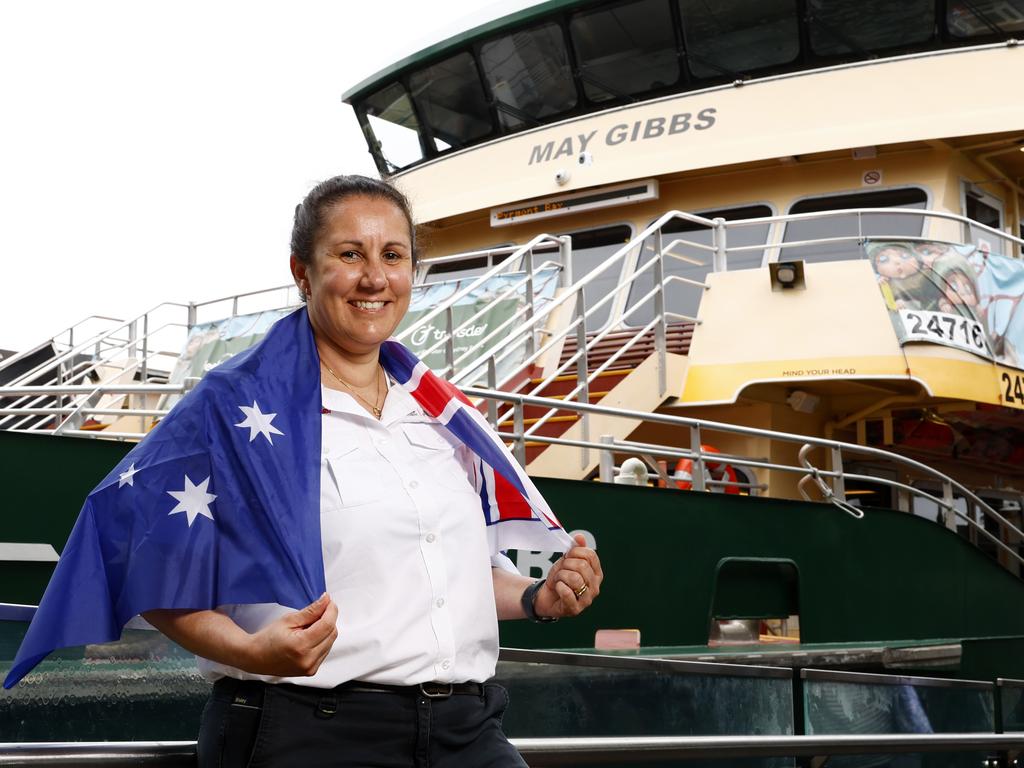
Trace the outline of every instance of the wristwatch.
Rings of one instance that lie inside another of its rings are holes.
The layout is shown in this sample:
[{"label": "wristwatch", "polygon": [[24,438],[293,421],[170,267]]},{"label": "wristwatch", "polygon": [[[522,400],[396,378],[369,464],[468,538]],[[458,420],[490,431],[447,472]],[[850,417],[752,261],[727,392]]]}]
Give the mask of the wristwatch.
[{"label": "wristwatch", "polygon": [[544,617],[537,614],[535,604],[537,592],[542,588],[547,579],[540,579],[527,587],[522,594],[521,601],[521,605],[526,617],[531,621],[537,623],[549,623],[558,621],[558,617]]}]

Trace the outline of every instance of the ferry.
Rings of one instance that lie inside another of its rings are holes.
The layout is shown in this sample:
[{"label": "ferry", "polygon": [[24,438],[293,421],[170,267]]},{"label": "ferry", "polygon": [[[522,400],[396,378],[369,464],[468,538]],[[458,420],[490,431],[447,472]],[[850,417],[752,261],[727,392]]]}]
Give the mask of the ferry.
[{"label": "ferry", "polygon": [[[629,760],[747,756],[789,765],[798,757],[874,751],[890,757],[847,759],[858,765],[900,764],[899,750],[942,766],[1008,758],[1009,733],[1024,729],[1024,307],[1024,109],[1007,88],[1023,70],[1024,5],[1016,0],[868,3],[784,0],[699,3],[692,0],[551,0],[473,28],[398,61],[345,92],[378,170],[411,197],[423,246],[411,311],[397,336],[471,396],[505,438],[567,526],[582,531],[600,551],[609,576],[599,602],[584,617],[552,627],[507,623],[503,655],[498,675],[539,708],[561,696],[568,701],[548,720],[510,711],[509,731],[541,765],[569,757],[530,738],[629,736],[682,739]],[[200,304],[162,305],[132,320],[91,319],[0,362],[0,455],[14,478],[0,539],[8,637],[38,599],[85,493],[212,365],[257,340],[299,297],[287,286]],[[115,678],[142,657],[163,659],[196,702],[203,690],[168,644],[132,634],[121,650],[81,649],[41,666],[35,678],[70,692],[83,661]],[[53,725],[0,719],[0,742],[53,741]],[[170,738],[165,717],[158,727],[98,727],[80,740]],[[731,753],[728,738],[757,734],[791,741]],[[519,570],[541,577],[555,554],[518,552]],[[16,691],[0,701],[0,714],[33,705]],[[609,755],[586,750],[576,743],[578,764]],[[726,739],[700,753],[693,737]],[[46,474],[59,461],[61,483]]]}]

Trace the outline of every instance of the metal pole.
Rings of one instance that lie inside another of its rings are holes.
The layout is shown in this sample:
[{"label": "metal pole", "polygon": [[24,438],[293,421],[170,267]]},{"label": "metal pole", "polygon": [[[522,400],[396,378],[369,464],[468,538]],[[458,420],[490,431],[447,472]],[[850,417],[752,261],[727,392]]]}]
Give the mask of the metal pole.
[{"label": "metal pole", "polygon": [[148,378],[148,337],[149,333],[148,326],[148,313],[143,316],[142,356],[140,376],[140,382],[145,383]]},{"label": "metal pole", "polygon": [[524,430],[524,406],[522,401],[517,401],[514,406],[514,429],[515,435],[514,454],[518,462],[525,468],[526,462]]},{"label": "metal pole", "polygon": [[[488,389],[497,390],[495,357],[492,355],[487,360],[487,375]],[[498,426],[497,419],[498,405],[497,401],[492,398],[488,398],[487,403],[487,418],[492,427],[497,430]]]},{"label": "metal pole", "polygon": [[128,355],[129,359],[135,359],[137,356],[137,320],[132,320],[128,326]]},{"label": "metal pole", "polygon": [[656,234],[656,253],[654,269],[654,278],[656,292],[654,296],[654,309],[657,321],[654,329],[655,333],[655,347],[658,357],[658,377],[659,395],[663,396],[667,389],[667,332],[665,318],[664,277],[663,258],[663,235],[660,228]]},{"label": "metal pole", "polygon": [[942,483],[943,501],[946,506],[942,509],[943,521],[948,530],[956,531],[956,516],[954,510],[954,502],[953,491],[951,482],[947,479]]},{"label": "metal pole", "polygon": [[[584,290],[581,286],[576,295],[575,318],[578,322],[576,329],[577,355],[576,369],[577,385],[581,389],[577,394],[577,401],[582,403],[589,404],[589,377],[587,339],[585,311],[586,307]],[[584,441],[589,441],[589,414],[585,412],[580,415],[582,435]],[[589,448],[580,448],[580,468],[586,467],[589,462]]]},{"label": "metal pole", "polygon": [[558,236],[559,244],[559,256],[562,267],[560,287],[567,287],[573,285],[573,271],[571,259],[572,255],[572,238],[568,235]]},{"label": "metal pole", "polygon": [[190,331],[196,324],[197,308],[194,302],[189,302],[187,310],[187,329]]},{"label": "metal pole", "polygon": [[690,448],[696,455],[692,462],[691,481],[693,490],[698,491],[706,491],[704,471],[705,467],[701,443],[701,431],[699,426],[695,425],[690,427],[690,439],[691,443]]},{"label": "metal pole", "polygon": [[[614,456],[611,447],[601,450],[600,454],[599,471],[599,478],[602,483],[614,483]],[[614,441],[614,435],[601,435],[599,441],[603,444],[611,445]]]},{"label": "metal pole", "polygon": [[452,379],[455,373],[454,362],[454,347],[453,324],[454,319],[453,314],[453,308],[450,304],[445,310],[447,333],[445,347],[445,359],[447,371],[446,379]]},{"label": "metal pole", "polygon": [[713,236],[715,249],[714,254],[713,271],[720,272],[727,270],[727,234],[726,219],[718,217],[713,219],[714,225]]},{"label": "metal pole", "polygon": [[534,273],[533,249],[529,248],[524,255],[525,269],[527,273],[526,292],[526,306],[525,323],[528,330],[527,345],[527,358],[532,357],[536,348],[536,330],[533,324],[533,320],[535,308]]},{"label": "metal pole", "polygon": [[846,502],[845,481],[843,475],[843,462],[841,449],[837,448],[832,448],[830,452],[831,456],[832,470],[837,473],[832,479],[832,484],[834,497],[840,501]]}]

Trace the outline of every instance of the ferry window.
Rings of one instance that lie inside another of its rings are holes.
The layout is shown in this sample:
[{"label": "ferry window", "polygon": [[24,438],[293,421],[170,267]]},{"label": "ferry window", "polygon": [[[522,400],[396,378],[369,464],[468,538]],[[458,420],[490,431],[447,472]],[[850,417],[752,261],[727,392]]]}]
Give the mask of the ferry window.
[{"label": "ferry window", "polygon": [[[997,230],[1002,229],[1003,208],[1002,201],[968,182],[964,182],[962,186],[963,198],[963,215],[975,222]],[[981,228],[970,225],[965,225],[964,241],[979,245],[986,241],[990,249],[1002,252],[1006,248],[1000,243],[994,243],[992,234]]]},{"label": "ferry window", "polygon": [[429,266],[428,275],[426,282],[435,282],[456,280],[468,277],[473,277],[483,274],[490,266],[487,257],[477,257],[469,259]]},{"label": "ferry window", "polygon": [[458,280],[464,278],[477,277],[496,265],[508,259],[511,254],[506,253],[498,255],[473,257],[428,266],[428,273],[425,282],[429,283]]},{"label": "ferry window", "polygon": [[483,44],[481,48],[481,64],[497,105],[501,122],[506,129],[519,129],[549,116],[567,111],[577,104],[577,96],[561,27],[555,24],[544,24],[533,28],[501,37]]},{"label": "ferry window", "polygon": [[[632,228],[627,225],[615,226],[569,234],[572,240],[572,280],[576,283],[603,263],[632,238]],[[585,289],[585,309],[589,310],[603,298],[612,292],[619,283],[622,269],[620,261],[619,266],[612,266],[596,277]],[[586,328],[592,331],[603,327],[609,319],[612,307],[617,300],[613,298],[587,318]]]},{"label": "ferry window", "polygon": [[725,0],[711,4],[704,0],[678,0],[689,69],[698,78],[736,77],[742,73],[791,62],[798,56],[800,47],[796,0],[761,0],[754,4],[746,0]]},{"label": "ferry window", "polygon": [[1024,30],[1024,0],[975,0],[958,2],[954,0],[947,5],[947,24],[952,37],[965,38],[983,36],[1000,36],[1013,32]]},{"label": "ferry window", "polygon": [[823,56],[861,55],[868,51],[916,45],[932,40],[935,32],[934,0],[903,0],[899,3],[888,0],[807,0],[807,15],[811,46],[815,54]]},{"label": "ferry window", "polygon": [[393,83],[370,96],[362,104],[360,109],[366,120],[366,126],[372,133],[371,146],[376,146],[389,170],[396,170],[416,162],[424,158],[419,138],[419,125],[412,104],[404,87],[399,83]]},{"label": "ferry window", "polygon": [[570,33],[585,94],[592,101],[599,102],[659,89],[673,84],[680,78],[673,23],[669,5],[665,0],[640,0],[604,8],[598,11],[575,14],[570,21]]},{"label": "ferry window", "polygon": [[[713,268],[713,251],[696,246],[711,246],[713,242],[713,230],[699,223],[676,219],[662,227],[663,273],[665,277],[676,276],[702,283]],[[692,317],[696,316],[704,289],[698,286],[671,280],[665,287],[665,309],[671,312]],[[746,246],[763,246],[767,243],[770,225],[767,221],[754,224],[730,227],[728,231],[728,245],[730,249]],[[708,219],[722,218],[730,222],[772,216],[772,210],[763,204],[699,213],[701,217]],[[736,252],[727,256],[727,269],[731,271],[761,267],[764,254],[764,247]],[[654,287],[653,271],[648,271],[631,285],[627,307],[631,307]],[[624,321],[628,326],[644,326],[654,318],[654,300],[649,299]],[[656,252],[657,246],[656,238],[652,236],[645,241],[638,263],[638,268],[649,262]]]},{"label": "ferry window", "polygon": [[[880,213],[840,214],[789,221],[786,225],[779,260],[802,259],[810,263],[863,259],[862,239],[869,237],[897,238],[902,237],[921,237],[923,230],[925,216],[894,210]],[[906,188],[805,199],[797,202],[790,208],[789,214],[817,213],[860,208],[893,208],[926,209],[927,194],[921,189]],[[842,238],[839,242],[812,242],[805,244],[796,243]]]},{"label": "ferry window", "polygon": [[459,147],[490,134],[493,128],[489,109],[475,62],[469,53],[461,53],[448,59],[413,73],[409,79],[410,87],[423,117],[435,139],[439,151],[452,147]]}]

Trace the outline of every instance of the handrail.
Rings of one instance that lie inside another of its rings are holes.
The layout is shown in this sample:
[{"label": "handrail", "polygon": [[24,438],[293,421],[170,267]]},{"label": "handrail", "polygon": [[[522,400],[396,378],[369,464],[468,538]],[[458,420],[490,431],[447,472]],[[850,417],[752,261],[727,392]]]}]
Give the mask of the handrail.
[{"label": "handrail", "polygon": [[[532,766],[538,767],[602,763],[640,763],[697,759],[715,759],[730,760],[761,757],[827,757],[845,755],[950,752],[1006,753],[1012,758],[1024,751],[1024,733],[941,733],[929,734],[697,736],[655,736],[511,738],[510,742]],[[56,742],[0,743],[0,763],[6,766],[30,766],[43,765],[58,768],[85,765],[116,768],[129,765],[156,766],[163,768],[193,768],[196,764],[196,741],[140,741],[136,742]]]},{"label": "handrail", "polygon": [[[708,457],[717,462],[725,458],[734,463],[803,473],[812,477],[842,478],[842,470],[820,470],[806,459],[810,447],[825,448],[834,460],[841,457],[843,451],[899,464],[929,478],[938,480],[942,487],[957,491],[991,519],[1024,542],[1024,532],[960,482],[931,467],[908,457],[881,449],[828,439],[679,416],[546,398],[468,386],[463,391],[467,396],[512,403],[520,421],[523,408],[528,405],[546,407],[553,412],[563,410],[602,415],[687,428],[695,437],[689,450],[674,449],[670,455],[681,455],[695,461],[694,484],[695,490],[703,490],[703,463]],[[702,450],[700,434],[703,430],[778,440],[801,445],[800,459],[804,466],[771,465],[737,457],[725,457]],[[572,444],[588,450],[627,451],[639,447],[634,443],[593,441],[543,437],[518,429],[513,432],[498,432],[501,436],[512,440],[521,448],[526,439],[551,444]],[[899,485],[968,521],[969,526],[981,533],[1024,567],[1024,557],[947,502],[920,489],[883,478],[872,478],[873,482],[886,485]],[[658,446],[643,445],[648,453],[666,453]],[[836,493],[831,490],[824,495],[829,502]]]}]

